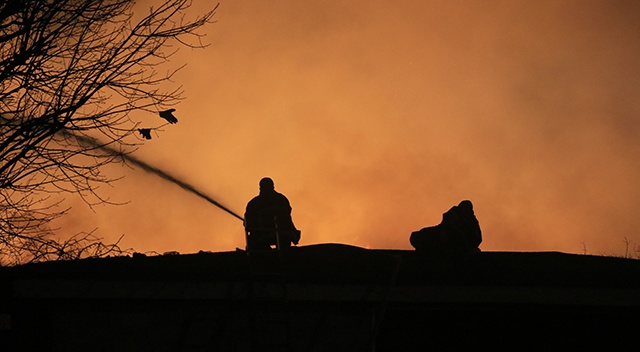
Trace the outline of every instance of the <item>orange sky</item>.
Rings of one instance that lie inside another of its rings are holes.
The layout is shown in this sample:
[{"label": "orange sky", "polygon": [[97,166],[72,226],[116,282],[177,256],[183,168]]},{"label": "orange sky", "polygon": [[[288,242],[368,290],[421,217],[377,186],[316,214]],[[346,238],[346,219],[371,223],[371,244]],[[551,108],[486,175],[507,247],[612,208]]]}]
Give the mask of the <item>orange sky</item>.
[{"label": "orange sky", "polygon": [[[292,203],[295,224],[302,230],[302,245],[330,242],[375,248],[410,249],[410,232],[439,223],[442,213],[463,199],[472,199],[484,235],[482,250],[589,252],[595,254],[625,254],[625,237],[634,246],[640,245],[640,187],[636,186],[640,177],[640,3],[633,1],[356,1],[222,0],[215,22],[206,28],[208,48],[201,50],[182,49],[171,61],[189,63],[175,78],[184,87],[186,100],[177,107],[178,124],[167,126],[134,155],[185,180],[241,215],[248,200],[257,194],[259,178],[269,175]],[[124,235],[121,245],[141,251],[226,251],[245,246],[241,221],[174,185],[138,169],[117,168],[126,178],[100,190],[114,201],[130,203],[120,206],[98,206],[92,214],[82,202],[68,198],[73,213],[61,221],[62,231],[92,230],[109,241]],[[159,125],[159,118],[140,112],[142,124]],[[194,11],[209,1],[195,2]]]}]

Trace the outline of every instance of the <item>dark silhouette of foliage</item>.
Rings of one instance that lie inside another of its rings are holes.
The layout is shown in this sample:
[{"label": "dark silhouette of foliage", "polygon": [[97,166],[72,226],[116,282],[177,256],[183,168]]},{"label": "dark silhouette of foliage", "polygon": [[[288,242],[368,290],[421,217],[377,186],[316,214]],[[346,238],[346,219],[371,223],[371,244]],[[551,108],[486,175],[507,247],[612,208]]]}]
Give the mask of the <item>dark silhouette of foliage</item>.
[{"label": "dark silhouette of foliage", "polygon": [[160,117],[168,121],[169,123],[174,124],[178,122],[177,118],[173,115],[173,112],[177,109],[172,109],[174,108],[159,112]]},{"label": "dark silhouette of foliage", "polygon": [[210,21],[217,7],[189,19],[187,13],[191,3],[187,0],[166,0],[150,3],[152,7],[134,7],[133,0],[4,0],[0,7],[0,264],[100,255],[119,250],[116,245],[104,246],[92,234],[78,234],[65,241],[54,239],[54,230],[49,228],[52,220],[66,213],[52,195],[63,193],[77,193],[90,205],[108,202],[96,192],[99,185],[115,181],[102,172],[104,165],[125,162],[124,154],[132,152],[139,141],[137,124],[131,113],[135,111],[157,114],[178,103],[182,98],[182,89],[167,84],[179,67],[164,74],[157,72],[180,47],[203,48],[197,30]]},{"label": "dark silhouette of foliage", "polygon": [[151,134],[151,128],[139,128],[138,131],[142,137],[143,138],[148,140],[152,139]]}]

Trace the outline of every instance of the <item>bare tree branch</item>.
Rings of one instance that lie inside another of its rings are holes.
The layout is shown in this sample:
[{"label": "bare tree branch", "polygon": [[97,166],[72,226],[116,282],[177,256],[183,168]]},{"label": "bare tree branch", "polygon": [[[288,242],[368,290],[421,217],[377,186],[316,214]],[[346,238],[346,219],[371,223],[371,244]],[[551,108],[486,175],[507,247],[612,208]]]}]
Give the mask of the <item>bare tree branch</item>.
[{"label": "bare tree branch", "polygon": [[[76,255],[105,254],[110,247],[97,246],[97,239],[90,234],[77,235],[66,241],[53,241],[53,232],[47,225],[54,219],[65,214],[56,203],[50,204],[46,195],[53,193],[77,193],[90,205],[106,202],[97,191],[98,185],[115,181],[102,172],[104,166],[124,161],[117,154],[133,152],[140,139],[134,136],[139,124],[130,116],[133,111],[156,112],[175,105],[183,99],[181,87],[166,87],[173,75],[181,66],[161,75],[156,69],[166,64],[179,47],[203,48],[202,37],[197,31],[213,18],[217,6],[193,18],[188,18],[189,0],[163,0],[134,22],[133,0],[7,0],[0,5],[0,179],[0,263],[46,260]],[[118,153],[105,153],[115,149]]]}]

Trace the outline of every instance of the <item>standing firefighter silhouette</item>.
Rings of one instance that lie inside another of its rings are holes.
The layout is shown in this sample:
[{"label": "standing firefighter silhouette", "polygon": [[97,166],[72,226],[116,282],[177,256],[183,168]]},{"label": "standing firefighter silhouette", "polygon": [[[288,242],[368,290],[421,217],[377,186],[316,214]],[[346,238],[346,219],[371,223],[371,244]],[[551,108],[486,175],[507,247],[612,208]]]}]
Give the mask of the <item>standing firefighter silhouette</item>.
[{"label": "standing firefighter silhouette", "polygon": [[279,249],[289,248],[293,242],[296,246],[300,239],[300,231],[296,229],[291,216],[291,207],[288,199],[282,194],[275,191],[274,183],[271,178],[266,177],[260,180],[260,191],[259,195],[250,200],[246,208],[244,224],[247,236],[247,243],[248,249],[253,250],[271,249],[271,245]]}]

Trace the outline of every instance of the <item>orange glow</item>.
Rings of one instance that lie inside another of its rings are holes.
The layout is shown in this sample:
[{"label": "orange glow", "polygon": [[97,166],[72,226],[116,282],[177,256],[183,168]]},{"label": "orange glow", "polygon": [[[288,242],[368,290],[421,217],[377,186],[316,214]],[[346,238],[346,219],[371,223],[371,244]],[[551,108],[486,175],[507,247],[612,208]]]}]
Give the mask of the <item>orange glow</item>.
[{"label": "orange glow", "polygon": [[[640,97],[637,90],[640,79],[640,4],[635,2],[509,1],[280,1],[223,1],[212,25],[207,26],[207,50],[182,50],[172,61],[189,63],[175,78],[185,89],[187,99],[177,107],[178,124],[165,127],[160,135],[144,143],[135,156],[189,182],[239,214],[258,191],[258,179],[269,175],[292,203],[294,221],[303,234],[300,245],[333,242],[378,248],[410,249],[410,232],[439,223],[441,214],[464,198],[472,200],[483,231],[483,250],[586,252],[596,254],[625,254],[625,238],[640,246],[640,187],[636,186],[640,177]],[[98,207],[93,214],[79,201],[69,198],[74,213],[60,222],[64,231],[92,230],[109,241],[125,235],[121,245],[141,251],[225,251],[244,246],[242,222],[206,202],[144,171],[123,168],[114,170],[127,176],[105,192],[115,201],[130,203],[120,206]],[[140,120],[157,119],[140,112]]]}]

